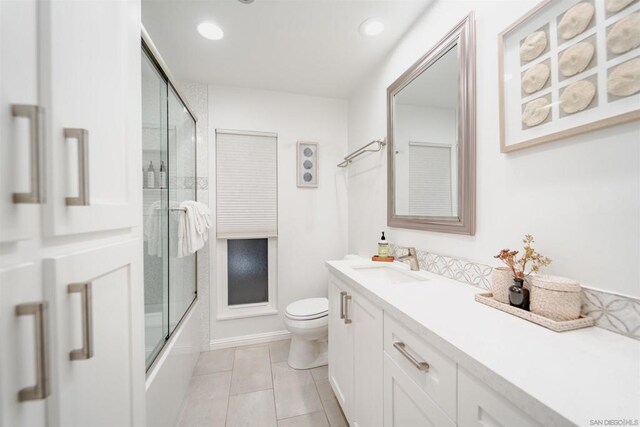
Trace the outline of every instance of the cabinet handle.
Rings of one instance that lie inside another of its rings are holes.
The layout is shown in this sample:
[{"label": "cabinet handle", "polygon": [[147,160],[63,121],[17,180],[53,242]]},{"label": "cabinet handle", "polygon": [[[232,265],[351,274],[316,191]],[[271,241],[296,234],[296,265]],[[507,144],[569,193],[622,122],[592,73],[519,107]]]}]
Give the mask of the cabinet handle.
[{"label": "cabinet handle", "polygon": [[82,325],[83,347],[79,349],[75,349],[70,352],[70,360],[83,360],[93,358],[93,333],[92,310],[92,288],[91,283],[77,283],[68,285],[68,293],[80,293],[82,297]]},{"label": "cabinet handle", "polygon": [[430,366],[427,362],[423,362],[419,361],[407,351],[405,343],[401,342],[394,342],[393,347],[395,348],[420,371],[429,371]]},{"label": "cabinet handle", "polygon": [[48,351],[48,346],[47,333],[48,325],[46,311],[49,305],[45,302],[39,302],[17,305],[15,310],[16,316],[20,316],[33,315],[35,328],[36,382],[34,386],[21,389],[18,393],[18,401],[20,402],[45,399],[50,393]]},{"label": "cabinet handle", "polygon": [[344,319],[345,318],[344,307],[344,299],[348,292],[342,291],[340,293],[340,319]]},{"label": "cabinet handle", "polygon": [[76,139],[78,143],[78,197],[66,197],[65,202],[67,206],[88,206],[90,203],[89,176],[88,134],[89,134],[88,130],[75,128],[64,128],[64,137],[67,139]]},{"label": "cabinet handle", "polygon": [[19,117],[28,118],[30,123],[29,128],[30,162],[30,192],[26,193],[13,193],[12,199],[14,204],[33,203],[37,204],[45,202],[44,179],[44,146],[43,141],[44,135],[42,123],[44,110],[42,107],[35,105],[15,105],[11,105],[12,117]]},{"label": "cabinet handle", "polygon": [[349,314],[348,309],[349,305],[348,302],[351,301],[352,297],[351,295],[345,295],[344,300],[345,300],[344,307],[344,323],[347,324],[351,324],[353,320],[349,319]]}]

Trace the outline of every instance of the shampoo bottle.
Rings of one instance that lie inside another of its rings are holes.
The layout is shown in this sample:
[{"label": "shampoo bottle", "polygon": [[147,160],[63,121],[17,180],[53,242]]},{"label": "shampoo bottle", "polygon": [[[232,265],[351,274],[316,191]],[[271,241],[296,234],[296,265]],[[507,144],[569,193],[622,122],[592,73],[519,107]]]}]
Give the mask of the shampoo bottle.
[{"label": "shampoo bottle", "polygon": [[147,188],[155,188],[155,169],[151,160],[147,169]]},{"label": "shampoo bottle", "polygon": [[382,231],[382,235],[379,242],[378,243],[378,256],[382,258],[385,257],[389,257],[389,246],[384,234]]},{"label": "shampoo bottle", "polygon": [[166,169],[164,163],[164,161],[161,161],[159,172],[159,187],[162,188],[166,188]]}]

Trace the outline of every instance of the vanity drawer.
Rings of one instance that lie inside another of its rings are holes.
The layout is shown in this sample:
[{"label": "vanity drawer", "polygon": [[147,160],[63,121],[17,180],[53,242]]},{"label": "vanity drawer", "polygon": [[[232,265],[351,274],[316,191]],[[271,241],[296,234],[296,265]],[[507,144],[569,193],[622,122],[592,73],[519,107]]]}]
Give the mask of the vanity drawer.
[{"label": "vanity drawer", "polygon": [[385,353],[384,358],[384,427],[416,427],[420,426],[455,427],[455,424],[425,392],[393,361],[389,355]]},{"label": "vanity drawer", "polygon": [[423,392],[430,396],[449,418],[456,421],[456,390],[457,372],[456,363],[437,350],[431,345],[401,324],[393,317],[385,313],[384,320],[384,350],[389,356]]}]

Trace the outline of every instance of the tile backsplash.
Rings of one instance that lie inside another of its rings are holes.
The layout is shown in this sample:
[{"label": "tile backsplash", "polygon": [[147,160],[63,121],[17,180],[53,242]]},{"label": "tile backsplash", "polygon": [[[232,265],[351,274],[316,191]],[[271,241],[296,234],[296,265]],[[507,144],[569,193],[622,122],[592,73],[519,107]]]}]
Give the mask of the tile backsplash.
[{"label": "tile backsplash", "polygon": [[[640,299],[611,293],[593,288],[583,287],[583,295],[582,310],[583,314],[595,318],[596,326],[640,341]],[[433,253],[417,249],[417,255],[420,267],[423,270],[475,286],[484,290],[490,290],[492,266]],[[390,243],[390,254],[397,257],[408,254],[407,248],[398,246]]]}]

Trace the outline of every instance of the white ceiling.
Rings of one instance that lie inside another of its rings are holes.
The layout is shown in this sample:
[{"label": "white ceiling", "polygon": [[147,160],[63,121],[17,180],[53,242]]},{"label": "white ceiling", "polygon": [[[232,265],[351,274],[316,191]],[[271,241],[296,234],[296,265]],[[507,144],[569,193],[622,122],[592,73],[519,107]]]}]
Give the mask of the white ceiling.
[{"label": "white ceiling", "polygon": [[[230,86],[245,87],[342,98],[348,97],[362,79],[379,63],[426,8],[430,0],[257,0],[248,6],[236,0],[145,0],[143,4],[143,23],[176,79]],[[218,41],[205,40],[196,30],[196,26],[203,21],[213,21],[223,28],[226,37]],[[385,25],[385,31],[377,37],[367,37],[360,35],[358,28],[361,22],[370,17],[379,17]]]}]

